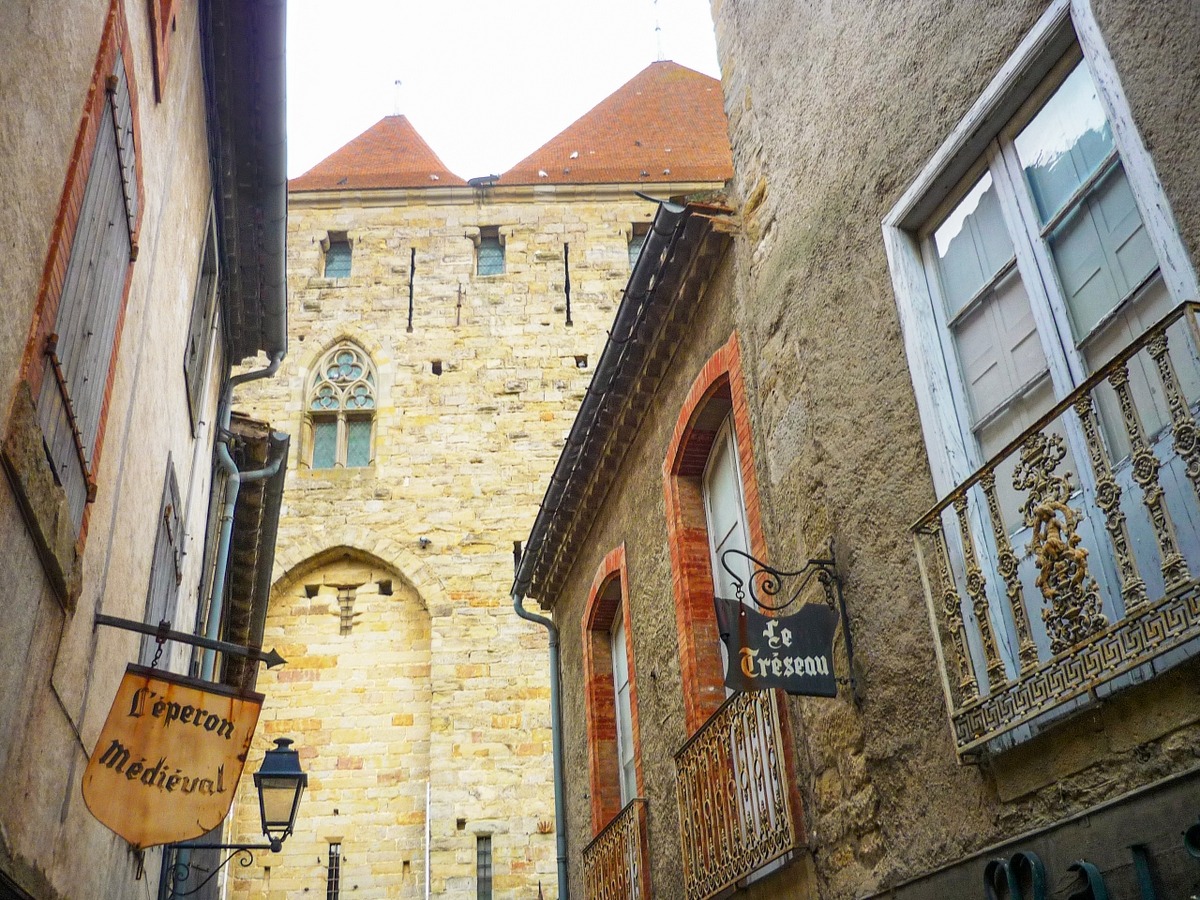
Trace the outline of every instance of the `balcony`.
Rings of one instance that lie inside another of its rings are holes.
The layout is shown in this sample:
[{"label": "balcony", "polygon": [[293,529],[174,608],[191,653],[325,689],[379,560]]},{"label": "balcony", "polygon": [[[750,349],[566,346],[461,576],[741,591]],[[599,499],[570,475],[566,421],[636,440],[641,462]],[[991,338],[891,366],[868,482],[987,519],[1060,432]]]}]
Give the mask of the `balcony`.
[{"label": "balcony", "polygon": [[592,900],[645,900],[650,897],[649,882],[646,800],[635,799],[625,806],[585,849],[583,855],[585,895]]},{"label": "balcony", "polygon": [[1200,392],[1197,315],[1200,304],[1186,303],[1147,330],[952,491],[912,527],[959,757],[972,758],[982,749],[997,750],[1030,736],[1042,725],[1115,690],[1149,678],[1194,654],[1200,631],[1200,439],[1194,411]]},{"label": "balcony", "polygon": [[701,900],[715,895],[799,847],[801,836],[796,817],[799,809],[790,747],[784,741],[779,706],[779,694],[775,691],[759,691],[732,695],[675,756],[682,856],[687,900]]}]

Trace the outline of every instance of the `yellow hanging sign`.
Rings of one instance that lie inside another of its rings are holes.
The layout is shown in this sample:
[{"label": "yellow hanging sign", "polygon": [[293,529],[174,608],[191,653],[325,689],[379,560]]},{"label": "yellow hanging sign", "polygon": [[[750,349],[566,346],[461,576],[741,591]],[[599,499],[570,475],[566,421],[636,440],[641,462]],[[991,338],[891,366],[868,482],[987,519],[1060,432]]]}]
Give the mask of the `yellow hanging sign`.
[{"label": "yellow hanging sign", "polygon": [[102,823],[138,849],[197,838],[218,826],[227,814],[243,769],[264,697],[254,692],[238,692],[224,686],[129,664],[83,777],[82,793],[89,810]]}]

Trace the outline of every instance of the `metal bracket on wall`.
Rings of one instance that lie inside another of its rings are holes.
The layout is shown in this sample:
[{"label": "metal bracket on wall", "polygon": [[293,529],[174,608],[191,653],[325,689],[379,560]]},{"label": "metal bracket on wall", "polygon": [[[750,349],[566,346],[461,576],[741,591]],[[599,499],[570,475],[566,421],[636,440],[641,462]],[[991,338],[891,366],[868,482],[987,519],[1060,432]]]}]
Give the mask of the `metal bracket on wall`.
[{"label": "metal bracket on wall", "polygon": [[[726,550],[721,556],[721,565],[732,578],[738,599],[745,603],[747,591],[749,601],[758,608],[770,614],[780,612],[797,602],[814,577],[824,590],[826,604],[838,612],[847,660],[847,677],[837,679],[838,683],[849,686],[855,707],[862,705],[854,670],[854,653],[847,609],[837,571],[832,539],[830,539],[825,556],[810,559],[797,571],[786,571],[773,567],[743,551],[735,549]],[[729,565],[730,556],[742,557],[752,565],[748,581]],[[790,590],[790,595],[784,593],[784,586],[790,579],[798,579],[795,588]]]},{"label": "metal bracket on wall", "polygon": [[160,644],[169,640],[213,650],[229,655],[235,655],[266,664],[267,668],[273,668],[286,664],[286,660],[274,650],[266,651],[224,641],[210,639],[202,636],[171,630],[171,623],[165,619],[156,626],[142,622],[99,614],[95,618],[95,625],[114,627],[155,637]]}]

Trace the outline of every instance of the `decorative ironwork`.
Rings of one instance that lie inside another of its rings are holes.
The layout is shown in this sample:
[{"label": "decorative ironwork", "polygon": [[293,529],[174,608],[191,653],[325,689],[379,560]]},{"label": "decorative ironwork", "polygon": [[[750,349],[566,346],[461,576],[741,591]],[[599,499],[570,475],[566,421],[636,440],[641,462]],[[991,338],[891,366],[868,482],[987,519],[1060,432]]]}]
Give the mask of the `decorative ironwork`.
[{"label": "decorative ironwork", "polygon": [[1088,551],[1082,547],[1078,527],[1083,516],[1067,503],[1072,493],[1071,473],[1053,474],[1067,453],[1060,435],[1035,432],[1022,445],[1020,461],[1013,475],[1014,488],[1029,492],[1022,509],[1026,525],[1032,528],[1029,550],[1040,573],[1036,583],[1048,603],[1041,615],[1051,638],[1051,651],[1058,654],[1107,626],[1096,580],[1089,575],[1087,563]]},{"label": "decorative ironwork", "polygon": [[791,801],[791,779],[782,735],[777,693],[772,690],[733,694],[675,756],[676,781],[686,899],[695,900],[711,897],[796,848],[799,840]]},{"label": "decorative ironwork", "polygon": [[978,684],[967,647],[965,625],[961,609],[961,600],[952,572],[948,549],[940,520],[936,520],[930,532],[935,541],[940,581],[942,586],[941,609],[947,630],[951,638],[955,666],[959,676],[959,687],[960,699],[964,704],[979,697]]},{"label": "decorative ironwork", "polygon": [[[842,626],[843,641],[847,657],[847,677],[836,679],[840,683],[849,684],[856,705],[859,701],[854,673],[853,645],[845,603],[836,569],[836,561],[831,538],[825,556],[809,559],[801,569],[793,571],[778,569],[741,550],[731,548],[721,554],[721,565],[731,577],[736,600],[740,603],[749,603],[768,613],[782,612],[799,600],[814,579],[821,587],[825,604],[839,614]],[[730,561],[739,557],[749,563],[748,576],[744,576]],[[798,579],[794,587],[785,592],[784,587],[792,579]]]},{"label": "decorative ironwork", "polygon": [[1004,666],[999,656],[994,637],[986,593],[986,583],[971,540],[968,519],[968,502],[965,494],[956,497],[953,505],[958,519],[964,550],[967,592],[971,602],[984,653],[989,684],[994,686],[1006,680]]},{"label": "decorative ironwork", "polygon": [[[246,868],[254,864],[253,850],[278,852],[279,847],[271,844],[255,845],[248,844],[234,845],[196,843],[169,845],[169,854],[174,858],[168,859],[168,852],[164,852],[164,874],[160,882],[159,900],[173,900],[198,894],[223,868],[236,858],[240,867]],[[232,851],[197,884],[186,890],[179,889],[190,881],[193,870],[205,871],[202,867],[193,862],[190,851],[182,861],[179,852],[205,849],[226,850]]]},{"label": "decorative ironwork", "polygon": [[1096,479],[1096,504],[1103,512],[1122,582],[1122,594],[1127,612],[1137,611],[1147,600],[1146,586],[1138,571],[1131,547],[1125,514],[1120,509],[1121,490],[1116,481],[1100,432],[1099,424],[1091,397],[1085,393],[1076,400],[1074,408],[1080,422]]},{"label": "decorative ironwork", "polygon": [[997,570],[1005,584],[1005,590],[1013,615],[1018,637],[1018,657],[1021,671],[1025,672],[1037,665],[1038,661],[1037,647],[1032,637],[1031,628],[1018,571],[1019,563],[1005,527],[996,492],[994,472],[988,471],[981,480],[998,552]]},{"label": "decorative ironwork", "polygon": [[1193,483],[1198,496],[1200,496],[1200,430],[1184,398],[1174,365],[1168,353],[1167,334],[1163,331],[1154,335],[1147,344],[1147,348],[1157,367],[1172,421],[1172,430],[1175,452],[1186,464],[1186,474]]},{"label": "decorative ironwork", "polygon": [[[1184,369],[1195,370],[1194,354],[1200,343],[1200,302],[1182,304],[1134,340],[944,497],[912,527],[958,754],[974,754],[1015,729],[1044,722],[1055,713],[1157,659],[1200,643],[1200,581],[1194,577],[1200,490],[1200,430],[1192,406],[1193,379],[1180,379]],[[1129,440],[1129,459],[1115,461],[1108,451],[1097,394],[1112,389],[1120,416],[1103,425],[1123,430]],[[1002,467],[1011,467],[1026,536],[1016,538],[995,480]],[[1148,412],[1137,405],[1148,399],[1168,411],[1172,440],[1146,434]],[[976,675],[973,666],[984,661],[994,671],[990,642],[1016,677],[1006,683]],[[1011,618],[986,605],[985,580],[1003,588]],[[1072,455],[1089,460],[1078,481],[1062,465]],[[981,530],[970,504],[986,505],[989,520]],[[1189,478],[1195,491],[1171,491],[1172,478]],[[1182,338],[1168,341],[1167,330],[1183,321]],[[1162,386],[1137,384],[1154,369]],[[1128,491],[1141,491],[1142,504],[1130,504]],[[1034,607],[1046,629],[1032,628]],[[1129,364],[1139,354],[1154,366]],[[1118,613],[1114,622],[1104,611],[1103,602]],[[948,522],[953,508],[958,527]]]},{"label": "decorative ironwork", "polygon": [[643,900],[650,897],[648,857],[646,800],[634,799],[604,828],[583,851],[585,895],[591,900]]},{"label": "decorative ironwork", "polygon": [[1183,645],[1200,635],[1200,590],[1194,585],[1188,590],[1147,606],[1137,615],[1126,617],[1072,650],[1043,664],[1032,674],[951,714],[959,753],[967,752],[995,737],[1032,720],[1159,656]]},{"label": "decorative ironwork", "polygon": [[1161,554],[1161,568],[1168,590],[1181,586],[1190,579],[1186,563],[1179,551],[1173,524],[1165,504],[1164,493],[1159,477],[1161,465],[1147,442],[1143,423],[1134,403],[1129,384],[1128,366],[1123,363],[1114,367],[1108,379],[1117,395],[1125,427],[1131,446],[1132,477],[1143,491],[1143,501],[1149,513]]}]

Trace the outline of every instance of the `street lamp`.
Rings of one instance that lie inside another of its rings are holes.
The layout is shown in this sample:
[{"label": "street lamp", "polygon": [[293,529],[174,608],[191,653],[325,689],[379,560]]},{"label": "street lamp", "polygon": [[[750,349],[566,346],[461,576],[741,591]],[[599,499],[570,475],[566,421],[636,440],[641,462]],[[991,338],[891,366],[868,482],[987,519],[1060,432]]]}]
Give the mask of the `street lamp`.
[{"label": "street lamp", "polygon": [[[275,739],[275,748],[266,751],[262,764],[253,776],[258,796],[262,830],[268,840],[267,844],[226,844],[195,842],[175,843],[164,848],[162,876],[160,880],[159,900],[171,900],[197,893],[223,868],[233,859],[240,856],[238,864],[244,867],[253,864],[253,850],[267,850],[276,853],[281,851],[283,842],[293,831],[298,808],[309,776],[300,769],[298,752],[290,748],[294,741],[286,738]],[[186,891],[179,891],[178,887],[190,879],[191,869],[190,852],[196,850],[227,850],[232,852],[213,869],[201,883]]]},{"label": "street lamp", "polygon": [[298,752],[290,749],[293,741],[286,738],[275,739],[275,748],[267,751],[259,769],[253,776],[258,795],[263,833],[270,841],[270,847],[273,852],[278,852],[284,839],[292,833],[297,811],[309,777],[300,769]]}]

